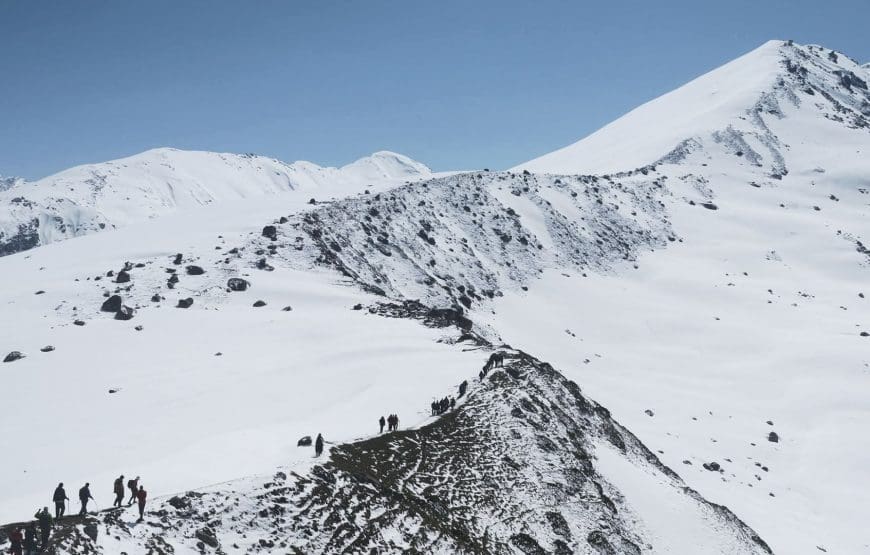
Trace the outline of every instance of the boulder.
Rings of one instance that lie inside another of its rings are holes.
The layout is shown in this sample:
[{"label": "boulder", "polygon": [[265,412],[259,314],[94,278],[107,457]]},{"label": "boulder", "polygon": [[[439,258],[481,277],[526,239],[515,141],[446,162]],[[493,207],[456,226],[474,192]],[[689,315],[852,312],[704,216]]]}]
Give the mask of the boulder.
[{"label": "boulder", "polygon": [[151,298],[151,302],[160,302],[162,299],[162,297],[158,294],[155,293]]},{"label": "boulder", "polygon": [[265,258],[262,258],[257,261],[256,266],[259,269],[267,271],[271,271],[275,269],[272,266],[268,264]]},{"label": "boulder", "polygon": [[83,528],[84,533],[93,541],[96,542],[98,535],[98,526],[96,521],[90,520],[86,522]]},{"label": "boulder", "polygon": [[253,307],[261,307],[266,306],[267,303],[265,301],[261,300],[257,300],[254,304],[253,302]]},{"label": "boulder", "polygon": [[230,278],[227,282],[227,288],[231,291],[239,292],[247,290],[250,284],[247,280],[240,278]]},{"label": "boulder", "polygon": [[777,433],[775,432],[771,432],[768,434],[768,438],[767,438],[769,442],[778,443],[779,441],[779,437]]},{"label": "boulder", "polygon": [[173,262],[172,263],[176,265],[180,265],[182,262],[183,257],[182,253],[177,253],[174,258]]},{"label": "boulder", "polygon": [[186,271],[188,275],[201,275],[205,273],[204,269],[198,266],[194,265],[190,265],[186,267]]},{"label": "boulder", "polygon": [[288,305],[283,308],[282,311],[284,311],[288,312],[294,310],[291,308],[293,307]]},{"label": "boulder", "polygon": [[297,446],[311,446],[312,444],[312,440],[310,436],[305,436],[301,438],[297,441]]},{"label": "boulder", "polygon": [[179,308],[183,308],[185,309],[190,307],[193,303],[193,299],[191,298],[188,298],[184,299],[179,299],[176,307]]},{"label": "boulder", "polygon": [[268,225],[263,228],[262,232],[262,236],[266,237],[273,241],[277,240],[277,228],[273,225]]},{"label": "boulder", "polygon": [[705,469],[709,471],[719,471],[721,468],[718,462],[711,462],[709,463],[705,463],[701,466]]},{"label": "boulder", "polygon": [[125,283],[129,282],[131,278],[129,273],[124,270],[120,270],[117,275],[115,282],[118,283]]},{"label": "boulder", "polygon": [[77,320],[74,320],[73,324],[77,326],[84,326],[85,324],[85,322],[79,319],[75,319]]},{"label": "boulder", "polygon": [[40,349],[41,352],[51,352],[55,350],[55,348],[51,345],[47,345]]},{"label": "boulder", "polygon": [[195,537],[202,542],[207,545],[215,549],[216,549],[221,545],[215,535],[215,532],[211,528],[205,527],[200,529],[195,532]]},{"label": "boulder", "polygon": [[118,295],[111,295],[107,300],[102,303],[100,311],[105,312],[116,312],[120,310],[122,306],[122,298]]},{"label": "boulder", "polygon": [[180,279],[177,274],[172,274],[168,280],[168,283],[174,284],[178,283]]},{"label": "boulder", "polygon": [[24,354],[18,351],[12,351],[6,355],[3,361],[5,363],[13,362],[20,359],[25,358]]},{"label": "boulder", "polygon": [[126,321],[132,319],[134,315],[134,309],[130,307],[124,305],[119,308],[115,315],[114,319],[117,320]]}]

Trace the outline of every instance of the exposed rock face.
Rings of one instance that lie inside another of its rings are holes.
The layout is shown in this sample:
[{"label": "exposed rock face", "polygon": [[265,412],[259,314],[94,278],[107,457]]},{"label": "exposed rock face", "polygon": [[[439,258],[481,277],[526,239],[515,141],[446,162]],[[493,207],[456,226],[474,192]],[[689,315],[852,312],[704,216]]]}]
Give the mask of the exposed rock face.
[{"label": "exposed rock face", "polygon": [[[765,542],[726,508],[706,502],[610,416],[609,411],[584,396],[577,385],[565,379],[550,366],[520,352],[509,352],[503,368],[495,369],[469,392],[467,400],[433,423],[418,430],[400,431],[333,448],[330,458],[304,475],[280,473],[254,491],[242,492],[237,488],[176,496],[151,509],[155,526],[130,527],[110,511],[102,517],[107,535],[129,538],[146,553],[148,546],[166,542],[194,549],[198,542],[214,547],[230,539],[254,551],[276,546],[289,553],[464,553],[473,554],[536,553],[646,553],[652,539],[646,538],[624,493],[601,474],[597,452],[602,449],[612,450],[660,481],[703,514],[712,530],[728,536],[732,553],[771,553]],[[64,547],[83,541],[76,527],[61,541]]]}]

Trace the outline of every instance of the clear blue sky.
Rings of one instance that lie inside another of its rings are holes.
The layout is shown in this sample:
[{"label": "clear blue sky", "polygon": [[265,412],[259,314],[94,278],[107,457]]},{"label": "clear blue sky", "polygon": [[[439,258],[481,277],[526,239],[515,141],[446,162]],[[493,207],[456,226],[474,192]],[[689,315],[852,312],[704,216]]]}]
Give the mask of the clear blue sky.
[{"label": "clear blue sky", "polygon": [[671,1],[413,1],[80,1],[0,0],[0,174],[37,178],[74,165],[120,157],[158,146],[263,154],[287,161],[302,159],[337,166],[379,149],[402,152],[439,170],[469,168],[504,168],[573,142],[630,109],[773,38],[823,44],[865,62],[870,60],[870,0],[731,0],[727,2]]}]

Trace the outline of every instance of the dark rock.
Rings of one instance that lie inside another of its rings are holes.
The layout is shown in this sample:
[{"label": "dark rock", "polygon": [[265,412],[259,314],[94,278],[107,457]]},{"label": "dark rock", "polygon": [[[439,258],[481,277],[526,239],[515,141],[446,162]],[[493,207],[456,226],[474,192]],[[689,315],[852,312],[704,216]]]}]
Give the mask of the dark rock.
[{"label": "dark rock", "polygon": [[174,496],[167,501],[168,504],[176,509],[181,510],[190,507],[190,500],[186,497]]},{"label": "dark rock", "polygon": [[654,416],[654,412],[650,409],[647,409],[643,412],[649,416],[652,417]]},{"label": "dark rock", "polygon": [[41,352],[51,352],[55,350],[55,348],[51,345],[47,345],[40,349]]},{"label": "dark rock", "polygon": [[859,335],[862,337],[870,337],[870,332],[865,331],[861,331]]},{"label": "dark rock", "polygon": [[769,442],[778,443],[779,441],[779,437],[777,433],[775,432],[771,432],[768,434],[768,438],[767,438]]},{"label": "dark rock", "polygon": [[167,282],[174,285],[180,281],[180,279],[177,274],[172,274]]},{"label": "dark rock", "polygon": [[151,302],[160,302],[162,299],[162,297],[158,294],[154,294],[151,298]]},{"label": "dark rock", "polygon": [[117,275],[115,282],[118,283],[125,283],[129,282],[131,278],[129,273],[124,270],[120,270]]},{"label": "dark rock", "polygon": [[205,270],[201,267],[194,265],[190,265],[186,267],[186,271],[188,275],[201,275],[205,273]]},{"label": "dark rock", "polygon": [[12,351],[5,357],[3,361],[4,363],[13,362],[20,359],[25,358],[26,355],[18,351]]},{"label": "dark rock", "polygon": [[257,261],[256,266],[259,269],[267,271],[271,271],[275,269],[272,266],[267,263],[265,258],[262,258]]},{"label": "dark rock", "polygon": [[257,300],[254,304],[253,302],[253,307],[261,307],[266,306],[267,303],[261,300]]},{"label": "dark rock", "polygon": [[263,228],[262,232],[262,236],[266,237],[273,241],[277,240],[277,228],[273,225],[268,225]]},{"label": "dark rock", "polygon": [[247,280],[240,278],[230,278],[227,282],[227,288],[231,291],[239,292],[247,290],[250,284]]},{"label": "dark rock", "polygon": [[141,325],[136,325],[134,329],[137,331],[141,331],[145,328]]},{"label": "dark rock", "polygon": [[98,527],[96,521],[89,521],[85,523],[83,529],[84,533],[93,541],[96,543],[98,535]]},{"label": "dark rock", "polygon": [[191,298],[188,298],[184,299],[180,299],[178,300],[178,304],[175,306],[178,308],[183,308],[185,309],[190,307],[193,303],[193,299]]},{"label": "dark rock", "polygon": [[41,295],[45,293],[45,291],[43,290],[39,290],[34,293],[36,295]]},{"label": "dark rock", "polygon": [[709,202],[705,202],[700,205],[707,209],[712,210],[718,210],[718,206],[713,203]]},{"label": "dark rock", "polygon": [[718,462],[711,462],[709,463],[705,463],[701,466],[705,469],[709,471],[720,471],[721,467]]},{"label": "dark rock", "polygon": [[119,310],[116,313],[114,318],[117,320],[126,321],[132,319],[134,315],[134,309],[130,307],[126,306],[121,306]]},{"label": "dark rock", "polygon": [[108,393],[111,394],[117,393],[119,390],[120,389],[113,388],[108,390]]},{"label": "dark rock", "polygon": [[121,309],[122,305],[122,298],[118,295],[111,295],[107,300],[102,303],[100,311],[105,312],[116,312]]},{"label": "dark rock", "polygon": [[352,309],[355,310],[362,310],[363,306],[362,304],[358,303],[354,305]]},{"label": "dark rock", "polygon": [[220,545],[220,544],[215,535],[215,532],[211,528],[205,527],[200,529],[195,532],[195,537],[201,541],[205,544],[213,548],[217,549]]},{"label": "dark rock", "polygon": [[81,320],[77,319],[78,320],[74,320],[73,324],[79,326],[84,326],[85,324],[85,322]]},{"label": "dark rock", "polygon": [[310,436],[305,436],[301,438],[297,441],[297,446],[308,446],[312,445],[312,440]]},{"label": "dark rock", "polygon": [[181,253],[177,253],[179,254],[176,254],[174,260],[173,259],[173,264],[178,265],[180,265],[182,262],[183,257]]},{"label": "dark rock", "polygon": [[284,311],[288,312],[294,310],[291,308],[293,307],[288,305],[283,308],[282,307],[282,311]]}]

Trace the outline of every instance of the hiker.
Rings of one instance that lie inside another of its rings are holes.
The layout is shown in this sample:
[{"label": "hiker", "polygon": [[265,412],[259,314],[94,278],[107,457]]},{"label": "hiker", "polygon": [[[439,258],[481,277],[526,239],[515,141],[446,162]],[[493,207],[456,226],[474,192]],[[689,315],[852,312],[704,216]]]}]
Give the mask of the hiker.
[{"label": "hiker", "polygon": [[87,512],[87,505],[89,500],[93,500],[92,496],[89,489],[89,483],[86,483],[79,491],[79,497],[81,505],[80,515],[85,515]]},{"label": "hiker", "polygon": [[65,503],[68,499],[63,486],[63,483],[59,483],[53,494],[53,500],[55,504],[55,518],[59,519],[63,517],[65,512]]},{"label": "hiker", "polygon": [[388,431],[392,432],[394,428],[394,415],[390,414],[387,419],[388,425]]},{"label": "hiker", "polygon": [[322,454],[323,448],[323,443],[324,441],[322,435],[319,433],[316,439],[315,444],[315,456],[318,457]]},{"label": "hiker", "polygon": [[24,551],[24,555],[37,555],[37,546],[36,531],[34,523],[30,523],[25,533],[23,545]]},{"label": "hiker", "polygon": [[138,484],[140,477],[138,476],[134,479],[130,479],[127,484],[127,486],[131,493],[130,499],[128,501],[128,506],[132,505],[134,501],[137,497],[138,491]]},{"label": "hiker", "polygon": [[392,428],[393,431],[397,431],[399,422],[399,417],[395,414],[392,415],[393,419]]},{"label": "hiker", "polygon": [[22,555],[22,550],[23,536],[21,532],[17,526],[13,526],[9,534],[8,538],[11,544],[9,553],[13,555]]},{"label": "hiker", "polygon": [[384,417],[382,415],[379,420],[380,430],[379,434],[380,433],[382,434],[384,430],[385,422],[386,422]]},{"label": "hiker", "polygon": [[45,549],[49,539],[53,522],[53,520],[47,506],[42,509],[42,511],[38,511],[34,516],[38,521],[40,525],[41,539],[41,547]]},{"label": "hiker", "polygon": [[464,396],[467,390],[468,383],[465,379],[459,386],[459,390],[458,397],[461,397],[460,398]]},{"label": "hiker", "polygon": [[456,402],[455,398],[451,397],[450,399],[449,406],[451,410],[455,408]]},{"label": "hiker", "polygon": [[125,492],[124,485],[124,476],[122,475],[114,481],[114,487],[115,499],[113,503],[113,507],[121,507],[123,502]]},{"label": "hiker", "polygon": [[142,521],[144,518],[144,513],[147,496],[146,490],[144,490],[144,486],[139,486],[136,495],[138,501],[139,517],[139,521]]},{"label": "hiker", "polygon": [[433,400],[431,404],[431,413],[432,415],[436,415],[437,413],[437,409],[438,405],[436,400]]}]

